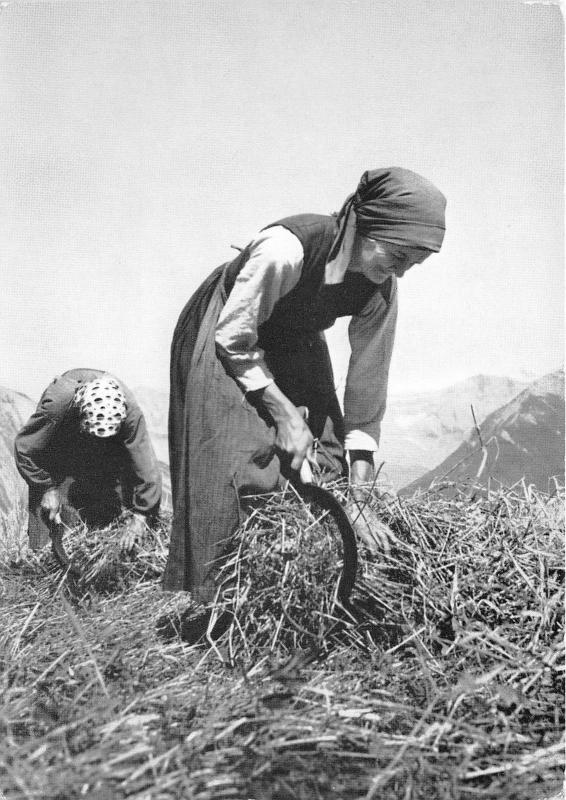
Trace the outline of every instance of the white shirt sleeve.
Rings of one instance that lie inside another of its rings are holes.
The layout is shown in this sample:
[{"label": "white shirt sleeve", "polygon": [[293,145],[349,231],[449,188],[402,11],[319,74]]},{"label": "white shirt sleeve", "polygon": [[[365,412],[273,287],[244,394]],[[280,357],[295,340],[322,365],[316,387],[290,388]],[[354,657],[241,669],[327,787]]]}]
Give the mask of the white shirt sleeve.
[{"label": "white shirt sleeve", "polygon": [[352,317],[349,327],[349,334],[351,353],[344,397],[344,409],[346,436],[345,448],[350,450],[359,449],[375,451],[379,442],[381,423],[385,412],[389,369],[393,348],[397,314],[397,280],[393,277],[390,301],[386,302],[380,291],[375,293],[360,315]]},{"label": "white shirt sleeve", "polygon": [[259,326],[269,318],[277,301],[293,289],[301,276],[304,254],[302,246],[297,237],[282,226],[274,226],[258,234],[247,247],[248,259],[238,275],[217,323],[215,337],[217,352],[225,367],[236,379],[245,391],[254,391],[265,387],[274,381],[264,359],[264,352],[257,346]]},{"label": "white shirt sleeve", "polygon": [[374,453],[378,451],[378,445],[374,438],[368,434],[360,430],[352,430],[347,433],[345,437],[345,449],[349,451],[358,450],[368,451]]}]

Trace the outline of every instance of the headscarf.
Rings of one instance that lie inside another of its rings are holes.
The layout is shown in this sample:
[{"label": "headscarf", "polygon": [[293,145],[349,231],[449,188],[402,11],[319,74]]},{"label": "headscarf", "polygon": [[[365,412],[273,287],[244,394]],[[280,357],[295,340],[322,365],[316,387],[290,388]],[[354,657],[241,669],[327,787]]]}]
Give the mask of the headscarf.
[{"label": "headscarf", "polygon": [[101,377],[80,385],[75,392],[74,401],[79,413],[79,424],[82,432],[101,438],[112,436],[118,432],[127,414],[127,410],[125,397],[118,383],[111,377],[104,375]]},{"label": "headscarf", "polygon": [[362,175],[356,191],[348,197],[337,216],[339,230],[329,260],[335,256],[341,244],[350,214],[355,213],[357,230],[361,235],[402,245],[427,249],[436,252],[440,251],[445,231],[445,197],[433,184],[421,176],[409,170],[397,167],[367,171]]}]

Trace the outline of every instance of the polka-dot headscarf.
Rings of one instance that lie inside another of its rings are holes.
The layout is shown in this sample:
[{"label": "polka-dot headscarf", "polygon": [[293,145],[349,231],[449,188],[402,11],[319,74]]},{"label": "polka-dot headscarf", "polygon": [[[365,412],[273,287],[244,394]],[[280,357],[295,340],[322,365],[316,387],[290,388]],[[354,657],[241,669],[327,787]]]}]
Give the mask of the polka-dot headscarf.
[{"label": "polka-dot headscarf", "polygon": [[113,436],[118,432],[126,416],[126,401],[123,393],[118,383],[106,375],[79,386],[75,393],[75,404],[78,408],[80,428],[82,432],[101,438]]}]

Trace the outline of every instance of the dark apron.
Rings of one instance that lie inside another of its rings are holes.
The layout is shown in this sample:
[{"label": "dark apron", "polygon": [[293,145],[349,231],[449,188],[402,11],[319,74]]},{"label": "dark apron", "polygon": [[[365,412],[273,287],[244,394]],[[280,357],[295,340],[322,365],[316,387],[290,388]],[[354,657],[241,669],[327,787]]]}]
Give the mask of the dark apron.
[{"label": "dark apron", "polygon": [[[246,398],[238,384],[225,370],[216,353],[215,334],[217,321],[226,300],[223,282],[224,267],[219,267],[208,279],[185,306],[174,333],[171,354],[171,386],[169,428],[170,465],[174,511],[170,548],[163,584],[166,590],[190,590],[199,600],[209,600],[214,591],[214,562],[225,552],[232,534],[241,520],[239,495],[273,491],[279,483],[282,466],[274,447],[275,433],[273,423]],[[265,357],[279,387],[295,405],[309,407],[309,424],[315,437],[320,439],[320,459],[328,478],[338,477],[344,469],[342,414],[336,397],[329,353],[323,333],[316,332],[282,339],[278,347],[274,342],[265,351]]]}]

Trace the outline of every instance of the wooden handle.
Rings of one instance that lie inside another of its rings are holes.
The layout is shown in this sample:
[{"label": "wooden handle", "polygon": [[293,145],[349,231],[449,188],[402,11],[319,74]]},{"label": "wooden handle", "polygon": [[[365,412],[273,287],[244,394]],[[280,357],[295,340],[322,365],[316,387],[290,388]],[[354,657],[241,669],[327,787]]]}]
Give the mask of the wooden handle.
[{"label": "wooden handle", "polygon": [[313,484],[314,480],[312,470],[309,462],[307,458],[305,458],[301,466],[300,471],[300,479],[303,484]]}]

